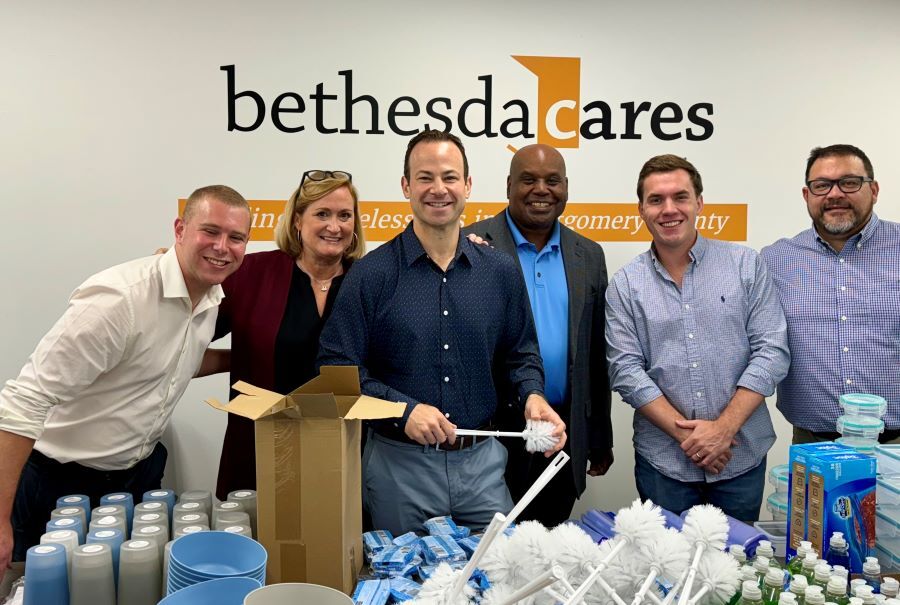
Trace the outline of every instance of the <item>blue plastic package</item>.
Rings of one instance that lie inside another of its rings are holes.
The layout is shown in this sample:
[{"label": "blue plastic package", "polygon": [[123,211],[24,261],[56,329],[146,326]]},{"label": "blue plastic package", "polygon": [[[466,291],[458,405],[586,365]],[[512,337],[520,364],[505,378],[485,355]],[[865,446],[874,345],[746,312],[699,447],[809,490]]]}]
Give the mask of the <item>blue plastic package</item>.
[{"label": "blue plastic package", "polygon": [[393,539],[393,544],[399,546],[406,546],[411,545],[419,541],[419,536],[414,532],[408,532],[404,534]]},{"label": "blue plastic package", "polygon": [[[438,566],[439,565],[420,565],[418,571],[419,578],[424,582],[428,580],[434,573]],[[454,561],[449,563],[452,570],[463,570],[466,564],[465,561]]]},{"label": "blue plastic package", "polygon": [[429,565],[435,565],[443,561],[450,562],[460,561],[465,562],[467,559],[465,552],[453,539],[448,536],[435,536],[432,535],[422,538],[423,554],[426,561]]},{"label": "blue plastic package", "polygon": [[457,544],[461,547],[469,559],[473,554],[481,540],[481,535],[476,536],[471,536],[457,540]]},{"label": "blue plastic package", "polygon": [[390,597],[390,583],[386,580],[365,580],[358,583],[351,598],[353,599],[354,605],[385,605]]},{"label": "blue plastic package", "polygon": [[391,571],[397,571],[402,570],[408,566],[416,556],[415,550],[409,546],[390,546],[377,553],[372,557],[371,566],[374,572],[381,576],[387,575]]},{"label": "blue plastic package", "polygon": [[390,594],[393,601],[399,603],[413,600],[418,594],[421,588],[420,584],[406,578],[391,578],[389,582],[390,590]]},{"label": "blue plastic package", "polygon": [[393,545],[393,536],[388,530],[377,530],[363,533],[362,538],[365,557],[370,562],[375,554],[388,547]]},{"label": "blue plastic package", "polygon": [[435,536],[449,536],[455,539],[461,539],[469,536],[471,532],[469,528],[464,526],[460,526],[455,523],[451,517],[445,516],[430,518],[424,522],[424,526],[430,535]]}]

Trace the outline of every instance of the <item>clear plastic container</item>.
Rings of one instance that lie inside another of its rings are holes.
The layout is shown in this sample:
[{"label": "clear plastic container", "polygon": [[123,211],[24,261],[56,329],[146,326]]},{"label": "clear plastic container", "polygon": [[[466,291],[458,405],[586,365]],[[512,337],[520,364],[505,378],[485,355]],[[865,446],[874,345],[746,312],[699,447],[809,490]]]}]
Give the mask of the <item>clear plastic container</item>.
[{"label": "clear plastic container", "polygon": [[770,541],[775,552],[775,557],[783,560],[786,554],[787,530],[786,521],[758,521],[753,524],[756,529],[766,536],[766,539]]},{"label": "clear plastic container", "polygon": [[887,542],[891,540],[895,540],[900,544],[900,506],[877,505],[876,508],[876,529],[877,543],[883,543],[886,548],[892,552],[900,553],[900,549],[888,548]]},{"label": "clear plastic container", "polygon": [[876,544],[875,553],[880,565],[881,565],[883,573],[895,573],[900,572],[900,554],[896,554],[885,549],[880,545]]},{"label": "clear plastic container", "polygon": [[873,440],[877,440],[879,434],[884,431],[884,422],[877,418],[869,416],[857,416],[843,415],[838,418],[836,424],[837,431],[844,437],[852,437]]},{"label": "clear plastic container", "polygon": [[875,450],[878,473],[884,476],[900,476],[900,444],[877,444]]},{"label": "clear plastic container", "polygon": [[777,492],[772,494],[767,498],[766,507],[772,515],[773,521],[786,522],[788,515],[788,496],[787,492],[779,493]]},{"label": "clear plastic container", "polygon": [[877,440],[873,439],[868,439],[856,437],[842,437],[835,440],[835,442],[852,448],[861,454],[873,456],[875,455],[875,449],[878,444]]},{"label": "clear plastic container", "polygon": [[839,399],[839,403],[843,409],[845,414],[853,416],[868,416],[878,418],[883,417],[887,407],[887,403],[885,399],[877,395],[863,394],[842,394]]},{"label": "clear plastic container", "polygon": [[784,464],[773,467],[768,474],[768,482],[773,485],[776,493],[788,493],[789,465]]},{"label": "clear plastic container", "polygon": [[876,484],[876,504],[882,506],[893,506],[900,507],[900,477],[878,477]]}]

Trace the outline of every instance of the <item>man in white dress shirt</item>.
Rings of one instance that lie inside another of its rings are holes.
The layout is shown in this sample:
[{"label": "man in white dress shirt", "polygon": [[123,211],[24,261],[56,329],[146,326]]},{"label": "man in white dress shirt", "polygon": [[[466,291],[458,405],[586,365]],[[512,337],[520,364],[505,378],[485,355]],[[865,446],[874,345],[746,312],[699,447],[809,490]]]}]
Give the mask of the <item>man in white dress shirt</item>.
[{"label": "man in white dress shirt", "polygon": [[12,560],[23,561],[28,547],[37,543],[58,497],[74,493],[89,495],[95,507],[103,494],[128,490],[139,500],[144,491],[160,487],[167,453],[159,441],[177,402],[197,370],[213,334],[219,304],[224,295],[219,284],[241,265],[249,235],[250,213],[246,199],[229,187],[216,185],[198,189],[188,199],[183,216],[175,220],[175,245],[165,254],[134,260],[92,275],[75,290],[62,317],[41,340],[16,379],[8,381],[0,394],[0,576]]}]

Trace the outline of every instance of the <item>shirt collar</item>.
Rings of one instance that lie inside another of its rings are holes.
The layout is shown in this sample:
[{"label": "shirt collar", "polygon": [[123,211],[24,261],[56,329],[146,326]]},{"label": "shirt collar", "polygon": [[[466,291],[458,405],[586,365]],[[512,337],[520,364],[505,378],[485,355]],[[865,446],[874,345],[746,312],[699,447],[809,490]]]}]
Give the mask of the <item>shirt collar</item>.
[{"label": "shirt collar", "polygon": [[[860,245],[867,242],[874,234],[878,227],[880,220],[875,212],[873,211],[868,222],[862,231],[848,239],[844,247],[851,246]],[[833,249],[829,243],[820,237],[814,223],[811,232],[815,241],[833,251]]]},{"label": "shirt collar", "polygon": [[[424,257],[427,258],[427,253],[421,243],[414,231],[412,220],[399,237],[402,244],[402,252],[405,265],[410,266]],[[469,264],[473,264],[475,257],[472,253],[472,248],[473,244],[466,238],[462,236],[462,232],[460,231],[458,243],[452,264],[454,264],[462,258],[466,259]]]},{"label": "shirt collar", "polygon": [[[689,251],[689,256],[694,263],[700,264],[705,253],[709,245],[707,240],[698,231],[695,242]],[[650,254],[655,263],[659,261],[656,251],[655,244],[651,241]]]},{"label": "shirt collar", "polygon": [[[164,298],[185,298],[190,304],[190,297],[182,271],[173,245],[167,252],[160,257],[159,265]],[[224,297],[224,292],[220,284],[209,288],[197,306],[195,312],[210,306],[219,305]]]},{"label": "shirt collar", "polygon": [[[517,249],[524,245],[536,248],[536,246],[525,238],[519,229],[512,220],[508,210],[505,213],[505,217]],[[560,226],[559,221],[556,221],[547,244],[551,250],[558,250],[560,246]]]}]

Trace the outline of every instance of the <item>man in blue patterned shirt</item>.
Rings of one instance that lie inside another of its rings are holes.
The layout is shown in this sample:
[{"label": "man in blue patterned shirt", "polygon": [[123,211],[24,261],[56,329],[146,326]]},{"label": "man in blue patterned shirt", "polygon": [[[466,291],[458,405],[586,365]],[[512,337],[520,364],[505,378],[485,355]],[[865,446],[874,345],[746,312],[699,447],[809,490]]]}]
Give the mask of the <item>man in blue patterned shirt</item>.
[{"label": "man in blue patterned shirt", "polygon": [[372,438],[367,441],[363,459],[363,500],[376,529],[387,529],[397,534],[420,529],[427,518],[451,514],[458,523],[477,529],[488,525],[495,512],[507,513],[513,504],[504,479],[507,451],[496,439],[456,438],[455,429],[487,427],[496,411],[498,385],[511,384],[526,417],[554,422],[559,442],[548,457],[565,445],[565,425],[543,396],[544,377],[525,283],[516,260],[504,253],[461,237],[460,218],[472,185],[463,146],[456,136],[435,130],[419,133],[408,145],[401,184],[415,218],[403,233],[355,263],[348,273],[320,339],[319,365],[357,365],[363,393],[408,404],[402,420],[375,423]]},{"label": "man in blue patterned shirt", "polygon": [[677,513],[700,503],[715,504],[734,518],[749,522],[758,518],[764,484],[766,454],[776,437],[764,400],[786,375],[790,361],[784,315],[766,268],[756,252],[744,246],[706,239],[697,233],[695,222],[703,207],[701,176],[691,162],[673,155],[652,157],[641,169],[637,187],[639,212],[653,238],[652,247],[615,274],[607,290],[607,344],[611,385],[634,410],[635,477],[639,495]]},{"label": "man in blue patterned shirt", "polygon": [[869,393],[884,397],[888,402],[882,443],[900,439],[900,254],[900,224],[879,219],[873,211],[879,190],[871,161],[862,150],[852,145],[840,144],[812,150],[807,162],[803,195],[813,226],[790,239],[782,239],[760,252],[775,281],[787,319],[792,361],[787,378],[779,385],[777,406],[794,428],[794,443],[836,439],[836,419],[842,413],[837,400],[845,393]]}]

